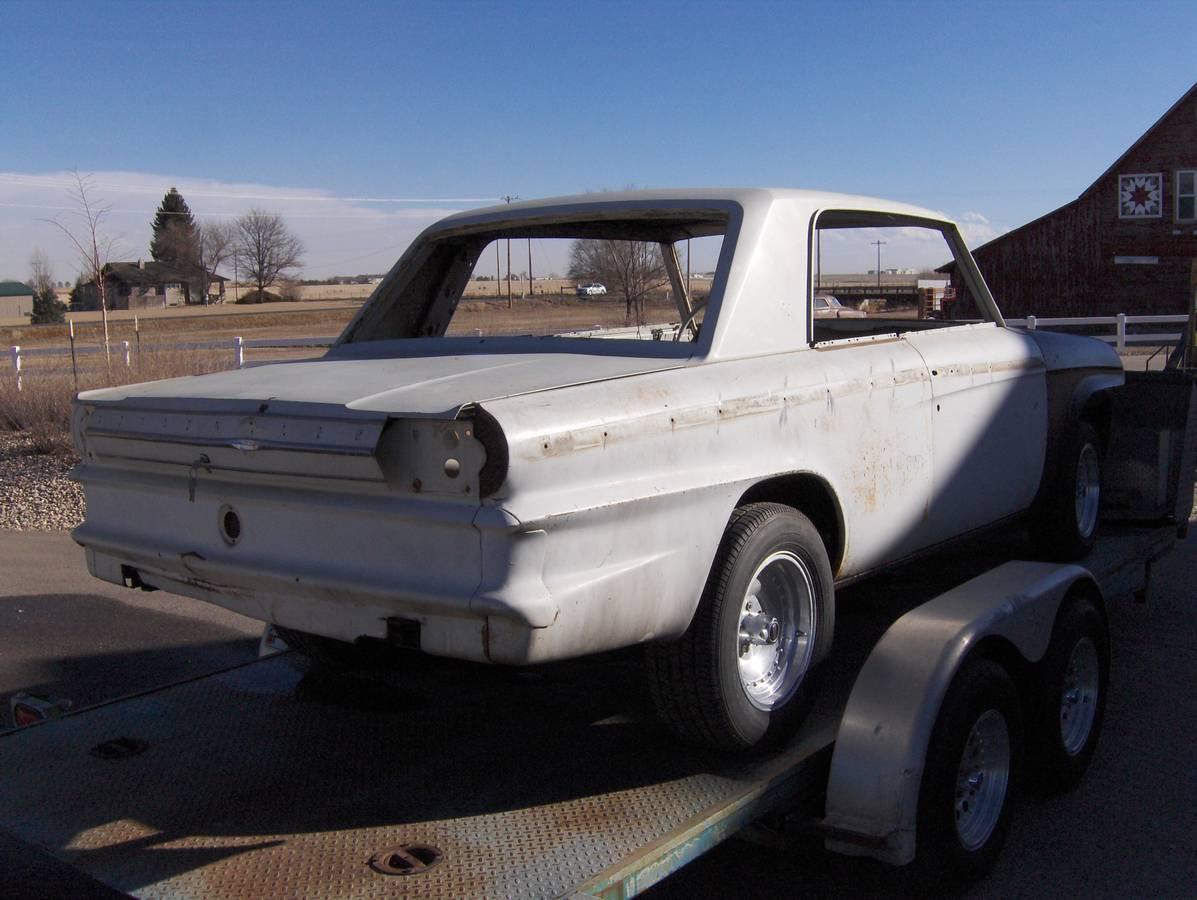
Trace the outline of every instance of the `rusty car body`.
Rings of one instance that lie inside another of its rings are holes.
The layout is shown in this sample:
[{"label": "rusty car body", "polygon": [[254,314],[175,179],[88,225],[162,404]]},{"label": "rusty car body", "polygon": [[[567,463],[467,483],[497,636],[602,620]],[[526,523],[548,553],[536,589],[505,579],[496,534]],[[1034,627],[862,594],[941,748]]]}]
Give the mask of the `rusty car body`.
[{"label": "rusty car body", "polygon": [[[88,392],[78,397],[73,423],[88,516],[74,534],[97,578],[197,597],[278,626],[309,650],[367,638],[405,644],[430,654],[503,664],[532,664],[646,643],[662,715],[689,738],[715,746],[751,747],[799,708],[810,670],[831,651],[835,588],[947,541],[1032,510],[1069,556],[1083,552],[1096,527],[1106,392],[1123,381],[1120,359],[1100,341],[1007,328],[954,224],[931,211],[881,200],[796,190],[741,189],[603,194],[515,204],[450,216],[426,230],[408,249],[324,358]],[[646,241],[660,248],[678,311],[663,327],[549,335],[446,334],[470,272],[493,240],[546,237]],[[815,318],[812,251],[815,230],[882,227],[928,230],[943,238],[981,312],[979,322]],[[705,305],[690,297],[674,249],[689,238],[722,235],[715,277]]]}]

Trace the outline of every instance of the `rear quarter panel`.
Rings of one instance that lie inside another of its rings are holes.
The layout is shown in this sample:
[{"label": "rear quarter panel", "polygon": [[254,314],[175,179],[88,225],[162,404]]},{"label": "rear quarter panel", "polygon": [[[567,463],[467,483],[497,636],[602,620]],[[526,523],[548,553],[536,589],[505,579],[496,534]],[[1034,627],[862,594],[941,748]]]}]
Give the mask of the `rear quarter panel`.
[{"label": "rear quarter panel", "polygon": [[840,575],[902,556],[932,539],[925,525],[930,486],[930,386],[917,353],[899,340],[824,351],[807,350],[684,368],[487,403],[484,408],[500,422],[511,448],[508,479],[493,501],[515,516],[522,531],[543,530],[547,535],[543,579],[558,609],[557,627],[548,629],[541,641],[582,641],[582,646],[553,646],[554,654],[585,652],[681,634],[691,620],[729,517],[748,487],[780,473],[814,473],[825,480],[839,499],[847,529]]}]

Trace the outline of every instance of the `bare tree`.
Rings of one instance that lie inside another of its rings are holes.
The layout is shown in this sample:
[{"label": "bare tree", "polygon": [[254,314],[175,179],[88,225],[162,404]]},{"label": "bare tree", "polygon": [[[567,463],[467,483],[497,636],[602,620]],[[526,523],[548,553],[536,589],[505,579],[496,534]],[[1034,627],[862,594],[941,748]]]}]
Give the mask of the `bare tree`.
[{"label": "bare tree", "polygon": [[47,255],[38,247],[32,253],[30,259],[30,285],[36,294],[41,292],[48,288],[52,290],[54,285],[50,264]]},{"label": "bare tree", "polygon": [[643,241],[625,241],[598,239],[577,239],[571,247],[569,277],[573,279],[590,279],[602,282],[625,300],[625,324],[644,324],[644,306],[650,293],[668,284],[669,280],[660,248],[657,244]]},{"label": "bare tree", "polygon": [[221,221],[202,222],[196,226],[194,256],[203,304],[207,305],[212,274],[232,258],[235,251],[236,228],[233,224]]},{"label": "bare tree", "polygon": [[91,176],[82,176],[76,169],[75,174],[76,187],[70,191],[77,208],[74,213],[80,221],[74,230],[59,220],[47,220],[61,231],[72,243],[79,254],[83,272],[96,286],[102,317],[106,367],[110,373],[111,367],[108,310],[104,274],[114,241],[101,235],[101,226],[109,211],[107,207],[98,205],[90,194]]},{"label": "bare tree", "polygon": [[289,271],[301,265],[301,256],[305,249],[299,238],[290,232],[280,216],[255,208],[236,220],[235,252],[247,279],[256,283],[259,301],[263,298],[265,289]]}]

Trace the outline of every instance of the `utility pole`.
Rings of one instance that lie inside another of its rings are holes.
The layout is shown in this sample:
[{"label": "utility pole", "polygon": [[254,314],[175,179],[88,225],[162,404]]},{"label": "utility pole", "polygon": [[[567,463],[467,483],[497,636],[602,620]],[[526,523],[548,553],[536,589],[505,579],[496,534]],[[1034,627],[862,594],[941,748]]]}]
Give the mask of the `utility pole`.
[{"label": "utility pole", "polygon": [[527,240],[528,266],[528,270],[527,274],[528,280],[528,294],[530,295],[534,294],[532,265],[531,242],[530,236]]},{"label": "utility pole", "polygon": [[496,254],[496,277],[495,281],[496,285],[496,297],[501,299],[502,293],[501,267],[499,246],[496,240],[495,244]]},{"label": "utility pole", "polygon": [[[506,238],[507,264],[507,293],[508,309],[512,307],[511,267],[511,247],[510,238]],[[517,196],[509,195],[505,195],[502,199],[508,204],[515,200],[521,199]]]},{"label": "utility pole", "polygon": [[815,233],[816,249],[816,293],[821,293],[821,229],[816,229]]},{"label": "utility pole", "polygon": [[881,285],[881,246],[888,243],[880,240],[878,240],[871,243],[877,246],[877,284],[878,290],[880,293]]}]

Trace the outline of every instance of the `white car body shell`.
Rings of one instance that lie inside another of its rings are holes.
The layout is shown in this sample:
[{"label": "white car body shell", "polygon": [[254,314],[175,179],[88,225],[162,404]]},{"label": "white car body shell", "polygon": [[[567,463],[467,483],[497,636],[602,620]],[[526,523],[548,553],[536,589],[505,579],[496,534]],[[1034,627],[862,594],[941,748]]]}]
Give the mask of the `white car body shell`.
[{"label": "white car body shell", "polygon": [[[428,238],[516,220],[564,221],[687,208],[725,210],[729,221],[704,327],[693,343],[434,338],[337,344],[325,358],[85,393],[78,400],[74,424],[88,517],[75,533],[95,576],[198,597],[265,621],[334,638],[386,637],[396,621],[419,624],[419,648],[438,655],[521,665],[680,636],[693,615],[729,516],[741,501],[822,493],[830,511],[823,522],[837,580],[850,580],[946,540],[1025,511],[1041,489],[1051,426],[1086,397],[1122,381],[1117,357],[1098,341],[1055,341],[1049,354],[1059,386],[1052,390],[1041,337],[1007,329],[953,226],[929,211],[883,201],[815,192],[751,189],[641,192],[515,204],[451,217],[430,228],[379,285],[370,303],[383,302]],[[827,209],[878,211],[943,227],[989,321],[813,344],[807,242],[815,218]],[[508,474],[496,493],[479,501],[476,468],[453,481],[440,474],[450,452],[467,464],[481,452],[466,414],[480,409],[499,424],[508,449]],[[389,424],[411,445],[389,472],[379,460]],[[221,517],[231,508],[240,519],[237,537],[222,533]]]}]

